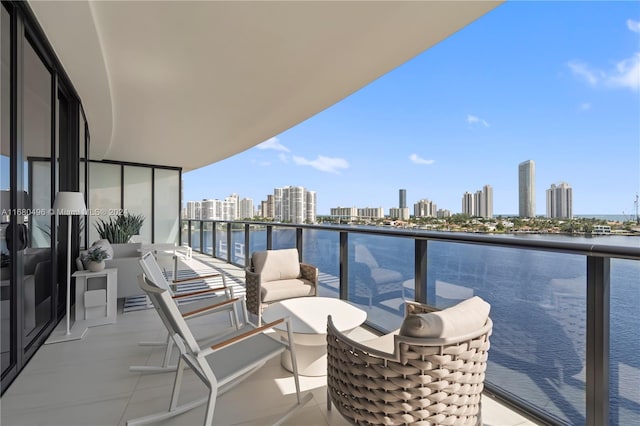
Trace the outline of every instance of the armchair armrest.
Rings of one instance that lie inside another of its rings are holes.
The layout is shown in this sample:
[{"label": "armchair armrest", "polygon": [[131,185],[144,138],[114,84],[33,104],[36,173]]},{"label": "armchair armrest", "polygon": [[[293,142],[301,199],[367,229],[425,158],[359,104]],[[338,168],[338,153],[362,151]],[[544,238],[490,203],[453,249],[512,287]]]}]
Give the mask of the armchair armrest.
[{"label": "armchair armrest", "polygon": [[312,283],[316,288],[318,283],[319,270],[316,266],[304,263],[300,263],[300,266],[302,278],[306,279]]},{"label": "armchair armrest", "polygon": [[173,284],[178,284],[187,282],[192,281],[203,280],[205,279],[218,277],[222,276],[224,281],[224,277],[222,274],[216,273],[214,274],[205,275],[199,276],[186,278],[175,280],[172,281]]},{"label": "armchair armrest", "polygon": [[235,336],[228,339],[215,344],[205,349],[197,355],[206,356],[220,349],[246,339],[252,336],[260,333],[268,329],[273,327],[286,321],[284,317],[264,325],[252,329],[241,334]]},{"label": "armchair armrest", "polygon": [[208,311],[214,310],[222,307],[227,305],[231,305],[239,300],[239,298],[232,298],[219,303],[213,304],[190,312],[186,312],[182,314],[183,318],[188,318],[202,313]]},{"label": "armchair armrest", "polygon": [[225,286],[221,287],[203,290],[196,291],[172,296],[173,299],[176,300],[184,298],[190,298],[190,297],[203,295],[211,293],[215,293],[221,291],[223,291],[227,292],[229,288]]},{"label": "armchair armrest", "polygon": [[261,302],[261,278],[260,274],[253,272],[253,269],[248,266],[245,270],[246,301],[246,306],[248,311],[253,314],[259,316],[261,308],[260,306]]}]

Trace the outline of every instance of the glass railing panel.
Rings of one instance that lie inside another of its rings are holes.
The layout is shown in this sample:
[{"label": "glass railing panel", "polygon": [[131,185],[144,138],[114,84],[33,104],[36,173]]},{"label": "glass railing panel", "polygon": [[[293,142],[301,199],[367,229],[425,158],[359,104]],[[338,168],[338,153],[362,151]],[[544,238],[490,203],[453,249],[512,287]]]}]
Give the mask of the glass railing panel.
[{"label": "glass railing panel", "polygon": [[319,277],[318,296],[339,298],[339,287],[340,283],[339,278],[339,233],[332,231],[308,229],[303,229],[303,262],[317,266],[319,270]]},{"label": "glass railing panel", "polygon": [[216,222],[215,227],[215,240],[216,244],[215,251],[215,257],[225,260],[227,259],[228,252],[227,247],[227,222]]},{"label": "glass railing panel", "polygon": [[473,296],[479,296],[491,304],[491,316],[494,325],[487,374],[487,382],[513,398],[568,424],[584,424],[586,419],[585,367],[586,349],[586,256],[456,243],[430,242],[428,252],[427,296],[429,303],[443,308]]},{"label": "glass railing panel", "polygon": [[243,223],[232,223],[231,228],[232,251],[231,262],[238,265],[245,266],[245,228]]},{"label": "glass railing panel", "polygon": [[180,228],[181,236],[181,243],[184,244],[189,244],[189,231],[188,220],[183,220],[182,219]]},{"label": "glass railing panel", "polygon": [[202,232],[203,237],[202,246],[203,247],[202,252],[209,255],[213,254],[213,223],[211,222],[202,222],[203,234]]},{"label": "glass railing panel", "polygon": [[368,312],[367,322],[384,331],[391,331],[399,328],[404,317],[404,295],[405,281],[413,283],[415,267],[414,240],[410,238],[349,233],[349,262],[348,273],[349,290],[348,299]]},{"label": "glass railing panel", "polygon": [[272,249],[277,249],[296,248],[296,229],[292,227],[278,227],[274,226],[272,230]]},{"label": "glass railing panel", "polygon": [[200,251],[202,246],[201,241],[200,229],[202,223],[199,221],[191,221],[191,228],[190,232],[191,234],[191,248],[196,251]]},{"label": "glass railing panel", "polygon": [[267,237],[267,229],[266,225],[250,225],[250,244],[249,257],[253,253],[257,251],[263,251],[267,249],[267,243],[266,245]]},{"label": "glass railing panel", "polygon": [[638,311],[640,304],[640,261],[613,259],[611,263],[610,310],[610,382],[609,386],[610,394],[610,425],[626,425],[637,424],[640,417],[640,346],[640,318]]}]

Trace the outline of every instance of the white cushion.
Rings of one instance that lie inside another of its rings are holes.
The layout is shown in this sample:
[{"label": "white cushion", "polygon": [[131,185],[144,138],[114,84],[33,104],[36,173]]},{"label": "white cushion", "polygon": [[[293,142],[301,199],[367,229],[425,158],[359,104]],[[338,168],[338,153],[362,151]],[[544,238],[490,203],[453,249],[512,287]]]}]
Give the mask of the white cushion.
[{"label": "white cushion", "polygon": [[440,338],[448,338],[466,335],[478,330],[485,325],[490,311],[490,305],[478,296],[474,296],[442,311],[420,314],[411,314],[406,317],[400,329],[400,334],[409,337]]},{"label": "white cushion", "polygon": [[297,248],[292,249],[268,250],[267,251],[253,252],[252,261],[254,268],[254,272],[261,275],[261,281],[264,282],[299,278],[301,274]]},{"label": "white cushion", "polygon": [[288,279],[262,283],[261,292],[262,302],[270,302],[299,297],[312,296],[315,294],[315,289],[308,280],[300,279]]}]

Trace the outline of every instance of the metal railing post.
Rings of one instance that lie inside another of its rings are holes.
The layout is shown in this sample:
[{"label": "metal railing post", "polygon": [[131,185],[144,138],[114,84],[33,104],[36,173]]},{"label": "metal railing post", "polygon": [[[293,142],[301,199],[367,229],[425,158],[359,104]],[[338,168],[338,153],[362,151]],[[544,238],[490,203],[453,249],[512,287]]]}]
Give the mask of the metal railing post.
[{"label": "metal railing post", "polygon": [[246,223],[245,226],[244,250],[244,264],[245,266],[249,266],[250,251],[250,224]]},{"label": "metal railing post", "polygon": [[428,267],[427,263],[428,255],[427,257],[428,242],[427,240],[415,239],[415,268],[414,291],[414,300],[420,303],[428,303],[427,294],[427,287]]},{"label": "metal railing post", "polygon": [[227,245],[227,259],[226,259],[228,263],[232,263],[232,252],[233,248],[232,243],[232,226],[231,222],[227,222],[227,239],[226,237]]},{"label": "metal railing post", "polygon": [[272,237],[273,230],[273,226],[271,225],[267,225],[266,245],[266,249],[268,250],[272,249],[273,235]]},{"label": "metal railing post", "polygon": [[610,346],[609,342],[610,312],[610,258],[587,256],[587,298],[586,303],[587,307],[586,330],[586,426],[607,426],[609,422],[609,356]]},{"label": "metal railing post", "polygon": [[349,262],[348,243],[348,232],[340,231],[339,254],[339,267],[340,273],[339,294],[340,299],[348,300],[348,266]]},{"label": "metal railing post", "polygon": [[303,256],[303,229],[301,228],[296,228],[296,247],[298,251],[299,255],[299,261],[302,262]]}]

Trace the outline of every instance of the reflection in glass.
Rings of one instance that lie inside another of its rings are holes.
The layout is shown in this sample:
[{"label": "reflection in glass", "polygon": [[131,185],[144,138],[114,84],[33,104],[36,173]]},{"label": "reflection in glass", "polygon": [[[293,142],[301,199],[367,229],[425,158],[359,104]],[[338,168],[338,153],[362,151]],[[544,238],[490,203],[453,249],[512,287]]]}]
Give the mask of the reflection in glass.
[{"label": "reflection in glass", "polygon": [[[15,250],[22,253],[23,260],[24,312],[24,335],[33,337],[52,318],[52,257],[51,242],[52,220],[49,210],[52,205],[51,194],[51,110],[52,106],[51,91],[51,74],[42,62],[29,42],[24,42],[24,107],[23,111],[24,121],[24,196],[19,197],[18,205],[28,213],[17,218],[17,227],[25,229],[26,237]],[[19,236],[23,234],[20,228]]]},{"label": "reflection in glass", "polygon": [[11,281],[11,270],[12,260],[10,251],[7,245],[6,233],[11,217],[10,193],[11,188],[10,175],[10,70],[10,15],[4,7],[0,6],[1,15],[0,30],[0,109],[1,116],[0,127],[1,146],[0,157],[0,209],[2,209],[0,228],[0,318],[0,332],[1,372],[5,371],[15,363],[13,356],[15,352],[12,347],[11,334],[12,324],[10,314],[10,306],[13,289]]}]

